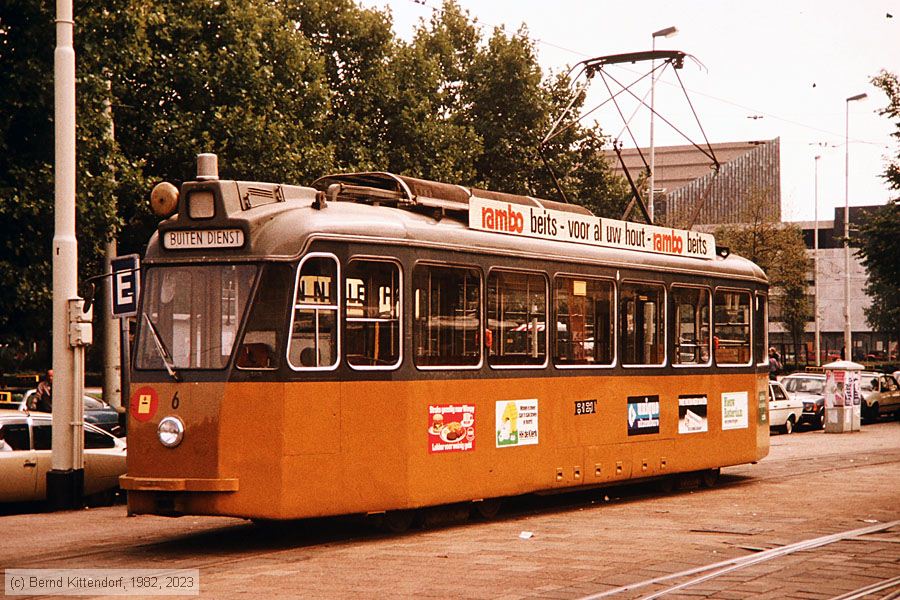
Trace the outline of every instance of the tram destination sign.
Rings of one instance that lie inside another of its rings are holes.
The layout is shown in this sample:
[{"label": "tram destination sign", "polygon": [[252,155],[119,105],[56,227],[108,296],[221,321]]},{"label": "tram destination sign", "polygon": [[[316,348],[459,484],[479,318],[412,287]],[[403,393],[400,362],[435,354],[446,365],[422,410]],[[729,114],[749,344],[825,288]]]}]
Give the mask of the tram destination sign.
[{"label": "tram destination sign", "polygon": [[709,234],[571,213],[549,209],[519,205],[471,196],[469,200],[469,227],[473,229],[527,237],[578,243],[582,244],[710,260],[715,258],[715,238]]},{"label": "tram destination sign", "polygon": [[163,244],[166,249],[173,250],[185,250],[219,248],[238,248],[244,246],[244,232],[238,228],[230,228],[228,229],[171,230],[165,231],[163,235]]}]

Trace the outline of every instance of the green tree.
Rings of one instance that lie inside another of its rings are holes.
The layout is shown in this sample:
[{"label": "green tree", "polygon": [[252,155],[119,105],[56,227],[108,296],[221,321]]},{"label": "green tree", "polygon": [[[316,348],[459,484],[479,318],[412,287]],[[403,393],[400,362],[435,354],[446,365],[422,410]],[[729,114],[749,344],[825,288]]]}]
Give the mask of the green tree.
[{"label": "green tree", "polygon": [[780,315],[780,321],[791,337],[796,355],[807,322],[811,320],[812,314],[806,291],[806,278],[811,266],[800,229],[796,226],[781,223],[767,215],[766,191],[756,190],[749,195],[749,200],[741,218],[742,224],[720,226],[715,232],[717,243],[729,247],[731,251],[756,263],[768,275],[771,292],[771,302],[776,305],[774,312]]},{"label": "green tree", "polygon": [[314,52],[323,60],[331,97],[329,112],[320,135],[333,145],[334,165],[323,165],[323,169],[329,167],[345,170],[363,171],[384,169],[388,158],[385,146],[386,106],[385,90],[391,84],[389,66],[396,48],[389,15],[374,9],[362,8],[352,0],[276,0],[275,5],[293,22],[308,41]]},{"label": "green tree", "polygon": [[[81,278],[99,273],[104,242],[117,235],[121,252],[141,251],[156,222],[146,210],[146,195],[152,181],[192,179],[196,152],[218,152],[223,177],[303,182],[333,165],[332,144],[321,134],[329,109],[330,92],[323,62],[306,39],[278,9],[265,0],[235,0],[221,4],[197,0],[107,0],[94,2],[76,1],[77,192],[76,199]],[[53,230],[53,80],[54,16],[52,3],[29,0],[0,0],[0,141],[0,215],[8,232],[0,245],[0,341],[28,346],[33,340],[49,346],[50,316],[50,259]],[[110,107],[115,127],[115,142],[110,136]]]},{"label": "green tree", "polygon": [[[867,322],[874,330],[888,334],[900,348],[900,245],[897,241],[900,236],[900,198],[896,198],[866,219],[861,225],[853,243],[858,248],[857,253],[867,270],[868,278],[866,291],[872,300],[871,306],[865,310]],[[888,105],[878,113],[894,121],[894,129],[891,136],[900,141],[900,81],[896,74],[883,71],[871,81],[884,91],[888,98]],[[900,151],[896,156],[888,161],[883,176],[890,189],[900,191]]]}]

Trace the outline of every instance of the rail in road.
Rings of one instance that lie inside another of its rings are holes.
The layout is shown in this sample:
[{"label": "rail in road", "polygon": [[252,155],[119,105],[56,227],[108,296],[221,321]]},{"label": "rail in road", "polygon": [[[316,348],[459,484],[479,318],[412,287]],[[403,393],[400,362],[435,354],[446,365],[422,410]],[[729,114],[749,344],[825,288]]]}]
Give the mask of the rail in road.
[{"label": "rail in road", "polygon": [[[516,500],[494,521],[419,530],[394,536],[377,533],[353,519],[324,519],[269,529],[234,519],[187,517],[177,519],[150,517],[125,518],[122,506],[76,512],[0,516],[0,568],[199,568],[202,597],[237,598],[252,588],[257,596],[277,598],[341,598],[378,595],[403,598],[582,598],[601,594],[615,598],[884,598],[897,592],[896,580],[900,575],[900,485],[900,422],[872,425],[861,434],[830,436],[814,431],[773,437],[771,456],[758,464],[725,469],[718,488],[689,488],[665,495],[648,485]],[[521,531],[532,531],[533,538],[520,539]]]}]

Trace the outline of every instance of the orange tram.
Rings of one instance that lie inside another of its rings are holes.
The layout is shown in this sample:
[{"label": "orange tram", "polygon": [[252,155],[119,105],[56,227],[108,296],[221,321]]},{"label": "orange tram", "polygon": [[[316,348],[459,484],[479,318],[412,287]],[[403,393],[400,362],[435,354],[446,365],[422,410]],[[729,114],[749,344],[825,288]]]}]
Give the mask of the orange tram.
[{"label": "orange tram", "polygon": [[382,173],[340,174],[321,178],[308,187],[222,180],[204,165],[196,181],[158,185],[150,201],[173,214],[158,225],[141,266],[141,301],[131,369],[128,470],[121,480],[131,514],[226,515],[265,520],[348,514],[383,514],[401,519],[423,507],[464,503],[486,516],[496,511],[501,498],[686,473],[714,479],[720,467],[756,461],[768,454],[767,375],[767,279],[755,264],[717,247],[711,235],[596,217],[577,206]]}]

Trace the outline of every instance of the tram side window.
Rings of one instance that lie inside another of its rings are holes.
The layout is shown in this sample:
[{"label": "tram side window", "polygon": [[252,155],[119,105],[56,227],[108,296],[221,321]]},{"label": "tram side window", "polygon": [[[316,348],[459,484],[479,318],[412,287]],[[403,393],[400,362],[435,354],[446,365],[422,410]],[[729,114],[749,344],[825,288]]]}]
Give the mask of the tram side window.
[{"label": "tram side window", "polygon": [[673,302],[675,309],[675,348],[673,363],[685,365],[692,364],[708,365],[710,357],[710,332],[711,328],[710,319],[710,293],[708,289],[673,286],[672,291]]},{"label": "tram side window", "polygon": [[295,291],[290,344],[288,355],[289,364],[296,369],[323,369],[335,367],[338,359],[338,334],[338,270],[336,258],[323,256],[313,256],[305,259],[298,273]]},{"label": "tram side window", "polygon": [[345,278],[345,307],[344,352],[347,362],[353,367],[397,367],[400,360],[400,271],[396,264],[384,261],[352,260],[347,267]]},{"label": "tram side window", "polygon": [[664,337],[664,318],[665,292],[663,287],[655,284],[628,282],[621,284],[620,303],[620,337],[622,349],[623,365],[662,365],[665,357]]},{"label": "tram side window", "polygon": [[289,266],[284,264],[269,264],[264,267],[256,295],[250,311],[250,315],[242,343],[238,350],[236,366],[241,369],[273,369],[278,367],[284,351],[284,322],[290,290],[291,270]]},{"label": "tram side window", "polygon": [[750,339],[750,293],[741,291],[717,290],[715,294],[714,306],[715,328],[715,355],[717,364],[740,365],[746,365],[750,363],[751,356]]},{"label": "tram side window", "polygon": [[489,353],[490,366],[509,365],[543,365],[546,359],[546,281],[543,275],[498,271],[493,271],[488,275],[487,308],[487,327],[491,334],[485,345]]},{"label": "tram side window", "polygon": [[425,265],[417,265],[413,274],[414,306],[414,329],[413,342],[415,350],[415,362],[417,366],[447,366],[454,367],[477,366],[480,361],[480,348],[482,339],[480,274],[476,269]]},{"label": "tram side window", "polygon": [[767,296],[763,294],[755,294],[755,300],[754,321],[753,340],[755,360],[757,364],[768,364],[768,355],[767,351],[768,343],[768,327]]},{"label": "tram side window", "polygon": [[609,365],[613,364],[614,348],[613,340],[614,320],[614,287],[611,281],[597,280],[584,278],[559,276],[555,280],[555,326],[554,363],[560,365]]}]

